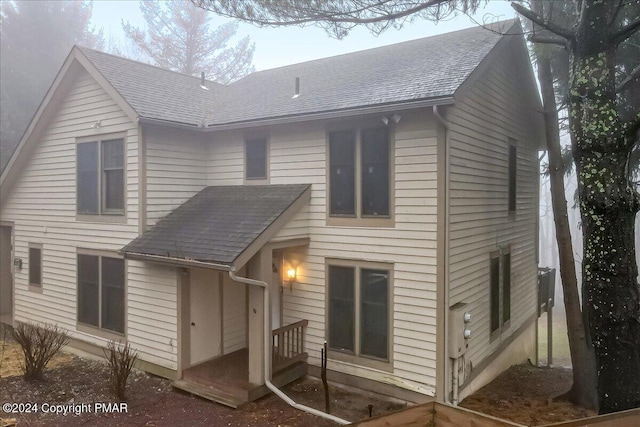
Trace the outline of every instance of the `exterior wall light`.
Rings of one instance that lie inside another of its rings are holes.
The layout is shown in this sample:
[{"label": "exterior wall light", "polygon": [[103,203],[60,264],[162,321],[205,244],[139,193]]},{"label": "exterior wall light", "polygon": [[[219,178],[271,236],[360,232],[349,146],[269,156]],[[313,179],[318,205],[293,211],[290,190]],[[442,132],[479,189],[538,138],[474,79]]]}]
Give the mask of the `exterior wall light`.
[{"label": "exterior wall light", "polygon": [[286,279],[290,284],[294,282],[296,279],[296,269],[292,267],[291,267],[286,270]]}]

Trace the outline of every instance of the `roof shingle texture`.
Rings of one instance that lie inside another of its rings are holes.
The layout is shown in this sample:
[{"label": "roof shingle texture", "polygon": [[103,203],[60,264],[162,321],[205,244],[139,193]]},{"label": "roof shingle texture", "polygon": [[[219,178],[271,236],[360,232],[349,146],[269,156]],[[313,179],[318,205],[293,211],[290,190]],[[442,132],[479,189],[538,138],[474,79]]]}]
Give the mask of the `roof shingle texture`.
[{"label": "roof shingle texture", "polygon": [[121,250],[125,253],[133,253],[207,262],[229,265],[309,188],[308,184],[295,185],[227,186],[207,187],[170,213],[151,228],[128,244]]},{"label": "roof shingle texture", "polygon": [[[499,32],[507,32],[517,21],[509,20],[489,25],[490,30],[478,27],[392,45],[253,73],[229,85],[207,82],[208,91],[200,88],[200,79],[84,48],[80,49],[100,72],[141,117],[198,126],[211,126],[257,120],[406,102],[452,96],[457,89],[493,48],[502,36]],[[300,96],[293,98],[296,78],[300,78]]]}]

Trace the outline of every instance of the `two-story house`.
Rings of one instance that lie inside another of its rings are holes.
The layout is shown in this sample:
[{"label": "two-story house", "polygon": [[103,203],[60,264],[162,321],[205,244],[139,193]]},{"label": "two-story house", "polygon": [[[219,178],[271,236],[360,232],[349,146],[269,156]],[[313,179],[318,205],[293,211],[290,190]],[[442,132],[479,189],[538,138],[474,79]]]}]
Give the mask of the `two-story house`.
[{"label": "two-story house", "polygon": [[476,28],[254,73],[227,86],[84,48],[73,47],[1,178],[1,314],[6,322],[55,323],[72,334],[72,346],[99,354],[109,339],[125,341],[138,351],[141,368],[172,379],[182,388],[205,386],[214,399],[233,406],[263,394],[265,381],[281,384],[307,372],[318,375],[322,343],[327,342],[329,379],[417,402],[432,399],[455,402],[492,379],[511,364],[535,358],[536,343],[538,183],[538,153],[544,137],[540,102],[519,22],[506,20],[487,29]]}]

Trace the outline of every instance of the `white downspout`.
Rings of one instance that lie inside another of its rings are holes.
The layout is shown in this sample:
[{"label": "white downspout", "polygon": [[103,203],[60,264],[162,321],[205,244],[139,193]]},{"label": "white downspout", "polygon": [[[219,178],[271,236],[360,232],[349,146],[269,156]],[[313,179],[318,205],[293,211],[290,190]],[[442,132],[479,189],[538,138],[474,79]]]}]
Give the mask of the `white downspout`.
[{"label": "white downspout", "polygon": [[[441,114],[438,105],[433,105],[433,111],[434,117],[445,128],[445,214],[445,230],[444,267],[445,283],[444,290],[445,294],[444,299],[446,306],[446,312],[443,320],[445,323],[444,335],[443,340],[448,336],[448,317],[449,319],[448,311],[450,306],[449,291],[449,253],[450,241],[449,237],[450,223],[449,213],[450,211],[449,183],[450,161],[450,147],[449,140],[450,124]],[[452,358],[453,362],[452,371],[452,396],[451,403],[456,407],[458,403],[459,381],[459,360]],[[445,345],[445,355],[448,354],[448,349]]]},{"label": "white downspout", "polygon": [[324,418],[342,425],[352,424],[348,421],[332,415],[307,406],[297,403],[279,389],[271,382],[270,377],[271,351],[269,350],[271,346],[271,333],[269,326],[270,305],[268,283],[259,280],[236,276],[233,269],[228,272],[231,279],[238,282],[261,287],[263,289],[264,301],[263,307],[264,317],[263,325],[264,333],[264,378],[265,384],[271,391],[288,404],[295,408],[314,415]]}]

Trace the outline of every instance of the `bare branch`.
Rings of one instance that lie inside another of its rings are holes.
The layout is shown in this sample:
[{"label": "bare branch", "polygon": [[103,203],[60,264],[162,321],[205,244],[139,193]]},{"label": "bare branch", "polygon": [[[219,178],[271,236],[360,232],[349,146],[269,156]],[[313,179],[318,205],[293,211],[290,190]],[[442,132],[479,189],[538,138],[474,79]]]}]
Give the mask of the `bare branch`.
[{"label": "bare branch", "polygon": [[558,37],[549,36],[545,36],[537,34],[532,34],[527,37],[527,40],[533,43],[552,44],[561,46],[568,49],[568,43],[566,39]]},{"label": "bare branch", "polygon": [[512,8],[516,10],[520,14],[533,22],[538,25],[550,31],[560,37],[572,42],[574,39],[574,33],[550,21],[545,20],[544,18],[532,11],[519,4],[512,2],[511,4]]},{"label": "bare branch", "polygon": [[624,80],[617,85],[615,89],[617,94],[623,91],[626,87],[628,85],[635,80],[639,79],[640,77],[640,65],[637,65],[631,72]]},{"label": "bare branch", "polygon": [[627,25],[612,35],[611,39],[616,46],[632,36],[636,32],[640,29],[640,19],[638,19]]}]

